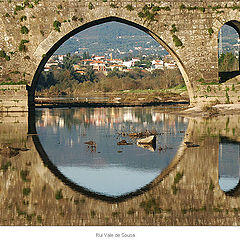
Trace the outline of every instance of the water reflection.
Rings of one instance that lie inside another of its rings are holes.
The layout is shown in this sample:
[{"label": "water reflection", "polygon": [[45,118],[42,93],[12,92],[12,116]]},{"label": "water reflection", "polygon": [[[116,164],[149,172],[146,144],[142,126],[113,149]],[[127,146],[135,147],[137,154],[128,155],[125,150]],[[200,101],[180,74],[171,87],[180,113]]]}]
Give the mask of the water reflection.
[{"label": "water reflection", "polygon": [[[169,164],[174,157],[179,147],[183,140],[187,126],[188,120],[182,117],[165,113],[158,107],[147,107],[145,108],[89,108],[67,109],[41,109],[36,112],[36,126],[40,141],[49,158],[62,174],[75,183],[94,192],[110,196],[119,196],[134,192],[144,187],[156,178]],[[138,138],[133,138],[131,133],[142,134],[157,134],[156,152],[151,145],[146,148],[138,146],[136,142]],[[117,144],[123,140],[130,144],[126,145]],[[90,142],[93,144],[85,144]]]},{"label": "water reflection", "polygon": [[[239,126],[240,116],[222,116],[209,119],[198,118],[190,119],[184,137],[184,141],[192,142],[200,147],[189,147],[181,144],[174,158],[166,168],[147,187],[124,198],[111,199],[94,194],[87,194],[80,188],[68,181],[65,176],[57,174],[56,167],[51,161],[46,161],[48,157],[39,141],[39,136],[26,133],[35,133],[28,130],[34,128],[36,121],[27,123],[27,116],[18,116],[14,113],[11,117],[9,113],[4,116],[0,115],[0,146],[1,152],[8,151],[13,154],[0,154],[0,189],[1,193],[0,210],[0,225],[57,225],[104,226],[108,225],[115,226],[142,226],[203,225],[239,225],[240,199],[240,183],[230,191],[224,192],[219,186],[219,178],[225,174],[229,178],[238,176],[239,165],[233,160],[238,158],[239,149],[235,142],[239,142],[240,130]],[[171,121],[167,136],[174,135],[174,125]],[[129,170],[143,170],[149,166],[133,166]],[[175,115],[175,126],[185,123]],[[141,149],[150,153],[157,153],[159,157],[163,152],[157,150],[153,152],[146,149]],[[42,124],[41,116],[42,112],[40,110],[37,121]],[[165,126],[159,122],[155,125],[160,125],[159,132]],[[98,163],[96,168],[100,169],[102,163]],[[124,148],[132,147],[130,145],[118,147]],[[89,151],[84,142],[85,150]],[[156,167],[150,167],[149,172]],[[52,118],[56,119],[51,113],[51,109],[50,114]],[[66,119],[63,113],[61,118]],[[231,150],[226,149],[231,145]],[[223,155],[220,160],[221,150]],[[98,151],[91,153],[96,155]]]},{"label": "water reflection", "polygon": [[230,138],[224,137],[222,137],[220,141],[219,152],[219,184],[222,190],[226,192],[228,192],[236,188],[240,180],[240,141],[237,141]]}]

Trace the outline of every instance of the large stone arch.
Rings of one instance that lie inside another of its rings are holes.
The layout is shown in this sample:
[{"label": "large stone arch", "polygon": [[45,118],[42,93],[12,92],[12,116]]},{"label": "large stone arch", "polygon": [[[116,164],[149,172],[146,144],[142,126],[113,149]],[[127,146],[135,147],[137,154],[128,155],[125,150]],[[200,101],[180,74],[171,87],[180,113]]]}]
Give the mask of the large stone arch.
[{"label": "large stone arch", "polygon": [[113,21],[123,23],[134,27],[139,29],[148,34],[168,51],[175,61],[182,75],[188,90],[189,96],[191,100],[193,97],[193,88],[188,76],[186,69],[182,61],[176,52],[161,38],[151,30],[144,26],[134,22],[119,17],[111,16],[110,17],[102,18],[95,20],[89,22],[73,29],[67,30],[69,29],[64,29],[66,34],[63,36],[53,37],[55,33],[49,35],[44,41],[40,43],[38,47],[34,53],[34,56],[38,59],[44,55],[40,62],[34,75],[33,79],[31,83],[31,87],[29,90],[31,96],[33,97],[34,93],[38,80],[40,74],[44,67],[44,66],[53,53],[66,41],[71,37],[80,32],[88,28],[105,23]]}]

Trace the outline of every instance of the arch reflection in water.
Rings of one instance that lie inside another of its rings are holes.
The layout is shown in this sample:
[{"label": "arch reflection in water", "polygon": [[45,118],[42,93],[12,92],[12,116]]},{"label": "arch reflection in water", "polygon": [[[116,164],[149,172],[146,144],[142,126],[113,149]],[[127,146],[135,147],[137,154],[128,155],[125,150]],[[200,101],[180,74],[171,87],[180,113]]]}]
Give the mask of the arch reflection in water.
[{"label": "arch reflection in water", "polygon": [[240,142],[231,139],[226,137],[222,137],[219,149],[219,183],[220,187],[224,192],[228,192],[232,190],[237,187],[238,184],[240,179]]},{"label": "arch reflection in water", "polygon": [[[49,158],[62,174],[78,185],[100,194],[117,197],[133,192],[145,186],[155,179],[169,164],[175,155],[183,139],[188,123],[187,119],[165,113],[158,107],[137,108],[89,108],[67,109],[40,109],[36,111],[36,126],[40,141]],[[129,133],[143,133],[147,131],[157,134],[157,142],[155,152],[153,148],[148,149],[139,147],[136,143],[137,139],[129,136]],[[118,143],[124,139],[130,145],[118,145]],[[85,144],[89,141],[93,143]]]}]

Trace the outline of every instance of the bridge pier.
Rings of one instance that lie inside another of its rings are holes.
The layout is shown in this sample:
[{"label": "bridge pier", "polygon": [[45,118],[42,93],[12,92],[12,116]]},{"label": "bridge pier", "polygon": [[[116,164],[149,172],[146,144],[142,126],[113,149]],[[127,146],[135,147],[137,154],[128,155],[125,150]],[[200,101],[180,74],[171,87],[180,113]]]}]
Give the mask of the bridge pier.
[{"label": "bridge pier", "polygon": [[28,93],[26,87],[26,85],[0,85],[0,112],[27,112],[28,110]]}]

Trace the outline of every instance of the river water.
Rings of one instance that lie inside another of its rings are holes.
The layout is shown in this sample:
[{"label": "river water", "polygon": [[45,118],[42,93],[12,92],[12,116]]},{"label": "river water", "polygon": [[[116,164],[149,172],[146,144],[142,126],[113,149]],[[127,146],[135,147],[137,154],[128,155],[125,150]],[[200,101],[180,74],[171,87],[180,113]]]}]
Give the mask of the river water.
[{"label": "river water", "polygon": [[[93,108],[52,109],[44,108],[35,110],[35,114],[13,113],[8,113],[0,115],[0,189],[1,193],[0,214],[0,225],[115,225],[239,225],[240,199],[240,137],[240,115],[226,115],[207,118],[178,115],[181,109],[174,107],[168,108],[156,107]],[[138,139],[150,135],[156,135],[156,145],[142,146],[137,144]],[[129,145],[118,145],[123,139]]]},{"label": "river water", "polygon": [[[138,108],[94,108],[58,109],[42,109],[37,111],[36,123],[37,131],[41,142],[50,159],[53,163],[62,173],[75,183],[97,193],[113,196],[120,196],[140,189],[155,179],[169,164],[174,157],[179,147],[183,140],[188,123],[187,119],[162,112],[162,110],[156,107]],[[149,135],[156,134],[157,138],[156,148],[150,145],[145,147],[136,144],[138,138],[130,138],[131,134],[149,132]],[[132,145],[117,145],[123,140]],[[93,141],[95,145],[84,144],[89,141]]]}]

